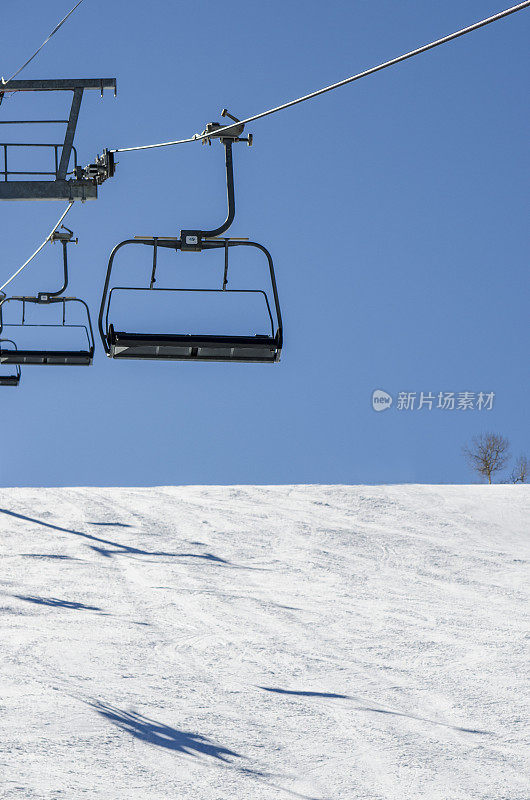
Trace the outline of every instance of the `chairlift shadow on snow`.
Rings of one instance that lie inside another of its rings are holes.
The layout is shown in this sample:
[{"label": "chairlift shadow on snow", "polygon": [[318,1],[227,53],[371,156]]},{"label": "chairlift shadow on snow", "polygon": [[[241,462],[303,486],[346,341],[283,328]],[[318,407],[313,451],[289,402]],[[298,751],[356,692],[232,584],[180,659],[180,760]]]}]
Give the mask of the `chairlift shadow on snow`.
[{"label": "chairlift shadow on snow", "polygon": [[358,707],[358,710],[367,711],[381,714],[385,714],[410,718],[411,719],[429,723],[435,725],[445,727],[457,731],[474,734],[487,735],[493,735],[491,731],[487,731],[448,724],[429,719],[423,718],[413,714],[384,709],[381,709],[369,707]]},{"label": "chairlift shadow on snow", "polygon": [[35,596],[12,595],[18,599],[36,604],[54,607],[58,607],[73,610],[85,610],[102,612],[101,608],[78,602],[63,600],[56,598],[50,598]]},{"label": "chairlift shadow on snow", "polygon": [[354,699],[348,695],[332,693],[311,691],[289,690],[278,688],[259,686],[258,688],[268,692],[284,695],[308,697],[335,699],[346,699],[350,700]]},{"label": "chairlift shadow on snow", "polygon": [[[235,564],[227,560],[208,552],[204,553],[180,553],[161,551],[152,551],[134,547],[72,529],[67,528],[11,511],[0,507],[0,513],[57,531],[74,535],[98,543],[94,545],[89,545],[90,549],[105,557],[110,558],[121,555],[136,555],[175,558],[185,558],[196,559],[212,563],[216,565],[233,569],[264,571],[265,568]],[[107,549],[98,545],[106,545],[116,549]]]},{"label": "chairlift shadow on snow", "polygon": [[[379,708],[363,706],[356,706],[354,710],[404,717],[438,726],[449,728],[453,730],[472,734],[493,735],[492,732],[459,726],[457,726],[425,718],[409,713]],[[312,691],[294,690],[290,690],[272,687],[260,686],[257,687],[267,692],[283,695],[299,697],[330,699],[340,699],[354,701],[358,699],[349,695],[335,693]]]},{"label": "chairlift shadow on snow", "polygon": [[59,554],[33,553],[23,553],[19,555],[22,557],[38,559],[68,560],[72,560],[75,561],[79,559],[71,556]]},{"label": "chairlift shadow on snow", "polygon": [[88,524],[96,526],[107,527],[113,527],[130,528],[135,526],[130,524],[118,522],[99,522],[89,521]]}]

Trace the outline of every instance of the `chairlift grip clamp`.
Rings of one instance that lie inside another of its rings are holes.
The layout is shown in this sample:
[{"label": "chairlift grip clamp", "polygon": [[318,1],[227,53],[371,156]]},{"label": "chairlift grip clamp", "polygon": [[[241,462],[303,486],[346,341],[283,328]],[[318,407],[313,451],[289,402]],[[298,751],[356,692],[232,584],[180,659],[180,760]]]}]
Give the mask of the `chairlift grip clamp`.
[{"label": "chairlift grip clamp", "polygon": [[[74,232],[62,224],[61,229],[54,231],[50,238],[51,242],[59,241],[64,244],[72,243],[77,245],[79,240],[76,236],[74,239]],[[62,230],[66,231],[63,234]]]},{"label": "chairlift grip clamp", "polygon": [[[238,118],[234,116],[225,108],[221,112],[221,117],[228,117],[236,124],[228,126],[215,122],[211,122],[206,125],[205,129],[201,134],[197,134],[195,138],[202,138],[202,145],[206,144],[211,145],[212,138],[218,138],[223,145],[242,141],[247,142],[248,146],[252,146],[253,142],[253,135],[249,134],[246,138],[241,136],[244,130],[245,124],[241,122]],[[223,132],[217,133],[218,129]]]},{"label": "chairlift grip clamp", "polygon": [[202,230],[182,230],[180,233],[180,246],[177,248],[184,252],[202,252]]}]

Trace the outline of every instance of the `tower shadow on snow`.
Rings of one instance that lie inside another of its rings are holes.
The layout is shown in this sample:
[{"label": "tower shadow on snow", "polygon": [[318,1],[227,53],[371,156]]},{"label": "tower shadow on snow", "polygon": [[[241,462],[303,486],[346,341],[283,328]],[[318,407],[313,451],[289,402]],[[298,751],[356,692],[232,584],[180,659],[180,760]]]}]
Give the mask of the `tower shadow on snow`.
[{"label": "tower shadow on snow", "polygon": [[[134,547],[109,540],[87,533],[63,527],[2,508],[0,508],[0,513],[56,531],[74,535],[99,544],[90,545],[91,549],[105,557],[110,558],[116,555],[136,555],[179,558],[189,558],[207,561],[223,566],[240,569],[257,569],[252,567],[235,565],[228,561],[211,553],[180,553],[160,551],[152,551]],[[97,545],[106,545],[116,549],[107,549]]]},{"label": "tower shadow on snow", "polygon": [[110,705],[98,702],[90,702],[89,705],[100,715],[120,729],[141,740],[160,747],[192,756],[207,756],[226,763],[233,763],[233,759],[242,757],[238,753],[215,743],[206,737],[199,734],[180,730],[156,721],[136,712],[127,712]]},{"label": "tower shadow on snow", "polygon": [[198,757],[206,756],[221,764],[229,765],[239,773],[300,800],[324,800],[293,791],[270,781],[274,777],[271,773],[242,765],[246,758],[240,754],[223,746],[217,744],[207,737],[199,734],[181,730],[164,724],[133,711],[127,712],[108,704],[97,701],[86,701],[88,705],[104,718],[121,730],[144,742],[169,750],[189,756]]}]

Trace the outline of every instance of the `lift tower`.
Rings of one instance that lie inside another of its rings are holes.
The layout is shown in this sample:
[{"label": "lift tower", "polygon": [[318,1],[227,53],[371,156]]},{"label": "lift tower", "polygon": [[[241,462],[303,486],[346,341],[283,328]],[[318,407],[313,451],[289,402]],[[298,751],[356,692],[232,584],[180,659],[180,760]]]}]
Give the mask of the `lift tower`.
[{"label": "lift tower", "polygon": [[[0,86],[0,104],[6,93],[19,92],[72,92],[72,101],[68,119],[60,120],[0,120],[0,125],[21,125],[66,124],[66,129],[63,141],[58,143],[24,143],[0,142],[0,200],[53,200],[68,201],[97,199],[97,187],[114,174],[114,154],[106,150],[90,164],[85,167],[78,166],[74,138],[84,90],[100,90],[102,98],[105,89],[112,89],[116,97],[116,78],[96,78],[91,79],[68,79],[12,80]],[[46,171],[29,170],[25,171],[11,170],[9,158],[13,148],[29,148],[46,148],[53,153],[53,169]],[[14,181],[11,176],[18,176]]]}]

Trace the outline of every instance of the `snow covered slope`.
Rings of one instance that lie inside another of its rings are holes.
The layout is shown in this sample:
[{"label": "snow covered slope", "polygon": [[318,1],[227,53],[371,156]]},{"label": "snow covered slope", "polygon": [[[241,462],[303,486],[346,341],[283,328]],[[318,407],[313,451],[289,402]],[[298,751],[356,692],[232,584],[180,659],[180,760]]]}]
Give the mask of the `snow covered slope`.
[{"label": "snow covered slope", "polygon": [[530,494],[528,486],[418,486],[352,487],[296,486],[292,487],[203,487],[128,489],[12,489],[0,491],[0,797],[78,800],[272,800],[276,798],[316,798],[320,800],[527,800],[523,740],[526,655],[524,645]]}]

